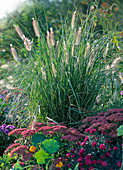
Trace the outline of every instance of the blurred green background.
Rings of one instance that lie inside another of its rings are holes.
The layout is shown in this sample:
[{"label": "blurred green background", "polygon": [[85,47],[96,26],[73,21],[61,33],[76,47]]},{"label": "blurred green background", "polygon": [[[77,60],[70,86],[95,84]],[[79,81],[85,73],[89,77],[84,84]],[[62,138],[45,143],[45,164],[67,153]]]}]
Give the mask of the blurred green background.
[{"label": "blurred green background", "polygon": [[[41,28],[42,32],[46,34],[50,27],[53,27],[54,30],[60,31],[61,25],[62,23],[67,22],[67,24],[72,23],[70,22],[71,16],[74,10],[78,11],[82,18],[85,20],[89,9],[95,1],[91,0],[38,0],[27,0],[26,2],[21,5],[18,9],[7,15],[7,16],[0,20],[1,45],[0,50],[0,57],[1,63],[4,63],[5,59],[9,60],[13,59],[10,53],[10,44],[13,44],[16,48],[17,52],[20,52],[20,46],[24,45],[23,44],[22,41],[19,37],[15,30],[14,25],[19,25],[19,26],[26,36],[30,39],[34,41],[36,37],[35,36],[32,24],[32,18],[34,18],[38,21]],[[98,16],[95,20],[96,28],[95,26],[95,31],[97,30],[101,30],[102,32],[102,29],[109,31],[120,31],[119,39],[121,43],[122,42],[123,34],[122,30],[123,24],[122,15],[123,17],[123,4],[122,0],[109,0],[111,1],[105,0],[99,0],[101,1],[97,1],[99,10],[100,10],[100,15],[104,15],[104,19],[107,20],[107,25],[101,25],[104,23],[100,20],[100,16]]]}]

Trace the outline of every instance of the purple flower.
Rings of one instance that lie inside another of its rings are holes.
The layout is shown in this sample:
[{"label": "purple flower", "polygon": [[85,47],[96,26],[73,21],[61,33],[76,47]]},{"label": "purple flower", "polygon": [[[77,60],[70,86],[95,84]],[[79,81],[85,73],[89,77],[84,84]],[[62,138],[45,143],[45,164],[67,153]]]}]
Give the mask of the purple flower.
[{"label": "purple flower", "polygon": [[3,99],[3,97],[0,93],[0,99]]},{"label": "purple flower", "polygon": [[2,126],[0,126],[0,129],[3,130],[5,128]]},{"label": "purple flower", "polygon": [[11,129],[11,130],[15,128],[16,127],[12,125],[8,125],[7,124],[6,129]]},{"label": "purple flower", "polygon": [[6,128],[7,129],[11,127],[11,125],[7,125]]},{"label": "purple flower", "polygon": [[11,125],[10,130],[11,128],[11,130],[15,128],[15,126]]},{"label": "purple flower", "polygon": [[7,130],[6,128],[4,131],[5,134],[8,134],[9,132],[8,128]]},{"label": "purple flower", "polygon": [[123,95],[123,91],[121,91],[120,94]]},{"label": "purple flower", "polygon": [[6,124],[3,124],[2,127],[5,128],[6,126]]}]

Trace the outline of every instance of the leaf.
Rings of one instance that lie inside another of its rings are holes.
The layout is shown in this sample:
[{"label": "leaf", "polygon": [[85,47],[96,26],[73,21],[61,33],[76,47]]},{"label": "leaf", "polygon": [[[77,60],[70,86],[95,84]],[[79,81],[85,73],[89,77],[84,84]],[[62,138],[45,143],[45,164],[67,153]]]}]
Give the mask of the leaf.
[{"label": "leaf", "polygon": [[36,147],[37,147],[38,142],[39,143],[42,143],[46,138],[42,132],[41,134],[37,134],[33,135],[32,140],[32,145]]},{"label": "leaf", "polygon": [[63,147],[65,145],[62,141],[61,143],[61,138],[57,136],[54,136],[53,139],[57,140],[59,144],[59,147]]},{"label": "leaf", "polygon": [[23,169],[19,163],[19,160],[17,160],[16,164],[14,166],[14,170],[22,170]]},{"label": "leaf", "polygon": [[58,141],[57,141],[53,139],[47,139],[43,141],[42,144],[42,148],[47,152],[51,154],[57,152],[59,148],[59,144]]},{"label": "leaf", "polygon": [[45,164],[45,159],[48,159],[52,157],[50,156],[49,155],[49,154],[43,150],[39,150],[39,151],[35,153],[35,158],[37,159],[37,163],[40,164]]},{"label": "leaf", "polygon": [[118,128],[117,129],[118,133],[117,134],[118,136],[122,136],[123,134],[123,125],[122,125]]},{"label": "leaf", "polygon": [[79,170],[78,165],[80,164],[78,163],[77,163],[74,169],[75,170]]}]

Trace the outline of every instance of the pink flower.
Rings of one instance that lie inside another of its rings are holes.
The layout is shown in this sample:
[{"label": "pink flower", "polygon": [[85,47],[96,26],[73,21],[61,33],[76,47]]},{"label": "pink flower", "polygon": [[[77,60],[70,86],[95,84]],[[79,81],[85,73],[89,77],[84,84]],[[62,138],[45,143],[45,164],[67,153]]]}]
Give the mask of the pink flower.
[{"label": "pink flower", "polygon": [[98,160],[99,163],[103,162],[101,161],[103,160]]},{"label": "pink flower", "polygon": [[75,156],[75,154],[74,154],[70,157],[74,158]]},{"label": "pink flower", "polygon": [[25,161],[31,160],[30,159],[33,155],[33,153],[31,152],[23,152],[22,156],[22,160]]},{"label": "pink flower", "polygon": [[122,163],[123,162],[118,161],[117,164],[118,167],[121,167]]},{"label": "pink flower", "polygon": [[62,160],[63,158],[64,157],[60,157],[59,160]]},{"label": "pink flower", "polygon": [[85,151],[85,149],[80,149],[80,151],[78,152],[84,153]]},{"label": "pink flower", "polygon": [[93,148],[96,144],[96,142],[93,142],[92,144]]},{"label": "pink flower", "polygon": [[96,129],[92,129],[90,132],[90,134],[96,131]]},{"label": "pink flower", "polygon": [[82,157],[79,157],[77,160],[77,162],[81,162],[82,161]]},{"label": "pink flower", "polygon": [[23,131],[28,129],[24,128],[18,128],[20,129],[15,129],[8,133],[9,136],[14,134],[17,135],[21,134],[22,132]]},{"label": "pink flower", "polygon": [[90,137],[86,137],[84,140],[85,143],[89,138]]},{"label": "pink flower", "polygon": [[75,143],[79,146],[80,146],[80,142]]},{"label": "pink flower", "polygon": [[84,163],[80,163],[80,161],[78,167],[81,168],[83,164]]},{"label": "pink flower", "polygon": [[86,165],[91,165],[91,160],[87,159],[85,161]]},{"label": "pink flower", "polygon": [[29,129],[30,130],[26,130],[21,133],[24,137],[25,139],[27,136],[31,136],[35,134],[37,132],[35,130]]},{"label": "pink flower", "polygon": [[[42,127],[37,129],[36,132],[41,131],[46,131],[50,130],[54,128],[53,126],[44,126]],[[55,125],[55,127],[56,127],[56,126]],[[54,131],[55,131],[55,130],[54,129]]]},{"label": "pink flower", "polygon": [[116,147],[112,148],[116,151],[119,149]]},{"label": "pink flower", "polygon": [[81,146],[83,146],[87,143],[85,142],[83,142],[82,141]]},{"label": "pink flower", "polygon": [[89,128],[84,130],[86,131],[85,132],[91,131],[91,129]]},{"label": "pink flower", "polygon": [[55,133],[52,131],[50,131],[49,134],[52,135]]},{"label": "pink flower", "polygon": [[93,164],[97,164],[97,160],[93,160],[93,162],[92,160]]},{"label": "pink flower", "polygon": [[72,154],[74,151],[74,149],[72,149],[71,152]]},{"label": "pink flower", "polygon": [[108,151],[106,154],[109,158],[111,155]]},{"label": "pink flower", "polygon": [[107,166],[107,162],[103,161],[102,160],[101,164],[104,168],[105,167]]},{"label": "pink flower", "polygon": [[100,149],[105,150],[105,146],[106,147],[104,144],[100,144]]},{"label": "pink flower", "polygon": [[5,155],[8,151],[8,150],[13,148],[17,146],[18,146],[22,145],[18,143],[15,143],[13,144],[8,147],[7,148],[4,152],[5,152]]},{"label": "pink flower", "polygon": [[72,135],[64,135],[66,136],[62,136],[61,139],[64,139],[72,142],[73,141],[77,141],[78,139],[78,138]]},{"label": "pink flower", "polygon": [[94,170],[94,167],[89,167],[89,170]]},{"label": "pink flower", "polygon": [[71,153],[67,153],[66,156],[66,158],[69,158],[71,155]]},{"label": "pink flower", "polygon": [[101,155],[100,157],[101,159],[105,159],[106,158],[105,155]]},{"label": "pink flower", "polygon": [[15,152],[18,154],[23,154],[21,153],[27,152],[25,151],[29,149],[26,145],[22,145],[20,146],[19,146],[13,149],[10,153],[10,157],[12,157]]},{"label": "pink flower", "polygon": [[91,156],[87,155],[85,156],[85,160],[91,159],[90,158],[90,157]]},{"label": "pink flower", "polygon": [[123,91],[121,91],[120,94],[123,95]]}]

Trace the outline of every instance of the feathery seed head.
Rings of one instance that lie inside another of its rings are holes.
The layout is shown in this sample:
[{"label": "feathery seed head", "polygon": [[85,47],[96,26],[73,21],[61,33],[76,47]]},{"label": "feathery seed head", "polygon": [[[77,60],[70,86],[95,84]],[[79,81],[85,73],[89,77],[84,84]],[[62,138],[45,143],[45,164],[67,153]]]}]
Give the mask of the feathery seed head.
[{"label": "feathery seed head", "polygon": [[34,42],[32,42],[26,37],[24,37],[24,43],[26,47],[27,51],[31,51],[32,47],[32,43]]},{"label": "feathery seed head", "polygon": [[79,27],[79,28],[76,35],[76,41],[75,45],[79,45],[81,37],[81,27]]},{"label": "feathery seed head", "polygon": [[19,26],[14,25],[16,31],[22,40],[24,39],[24,35],[20,28],[19,27]]},{"label": "feathery seed head", "polygon": [[51,26],[50,31],[50,37],[51,45],[54,46],[55,46],[55,45],[54,32],[52,28]]},{"label": "feathery seed head", "polygon": [[41,69],[42,75],[44,80],[46,81],[46,74],[42,66]]},{"label": "feathery seed head", "polygon": [[73,31],[75,20],[76,12],[75,10],[72,16],[72,18],[71,27]]},{"label": "feathery seed head", "polygon": [[15,60],[18,62],[18,58],[17,53],[15,49],[12,45],[13,44],[10,44],[11,50],[11,52]]},{"label": "feathery seed head", "polygon": [[32,17],[33,23],[33,29],[34,27],[35,34],[37,37],[41,37],[40,31],[38,27],[38,25],[35,19],[33,18]]},{"label": "feathery seed head", "polygon": [[54,76],[56,77],[57,72],[53,63],[50,64],[52,64],[52,68]]}]

